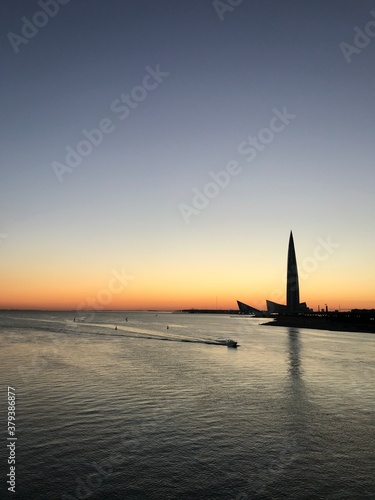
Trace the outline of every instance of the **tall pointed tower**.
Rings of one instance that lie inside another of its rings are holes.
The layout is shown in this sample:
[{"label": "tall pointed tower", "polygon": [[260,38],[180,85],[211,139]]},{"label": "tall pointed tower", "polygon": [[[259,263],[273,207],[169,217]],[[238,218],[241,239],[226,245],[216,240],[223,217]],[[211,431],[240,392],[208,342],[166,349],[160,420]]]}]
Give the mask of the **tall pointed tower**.
[{"label": "tall pointed tower", "polygon": [[287,313],[294,313],[298,312],[299,306],[299,285],[297,265],[293,236],[292,232],[291,230],[290,234],[288,250],[287,267],[287,288],[286,292],[287,302]]}]

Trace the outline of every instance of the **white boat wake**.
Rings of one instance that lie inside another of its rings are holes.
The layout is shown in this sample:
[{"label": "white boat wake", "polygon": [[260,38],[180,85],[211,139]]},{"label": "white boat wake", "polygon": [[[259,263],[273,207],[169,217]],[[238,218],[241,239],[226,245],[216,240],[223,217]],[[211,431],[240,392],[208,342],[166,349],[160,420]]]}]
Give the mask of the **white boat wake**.
[{"label": "white boat wake", "polygon": [[[106,333],[81,331],[80,333],[87,335],[96,335],[134,338],[138,338],[176,342],[196,343],[214,345],[223,345],[229,347],[238,347],[237,342],[229,339],[219,339],[195,337],[190,337],[174,334],[168,328],[168,334],[164,334],[160,332],[156,332],[152,330],[129,325],[117,325],[106,323],[99,323],[85,322],[85,318],[81,317],[74,320],[63,320],[27,318],[24,317],[23,320],[62,324],[72,328],[72,327],[76,328],[80,326],[85,328],[90,327],[103,328],[112,330],[112,332],[107,334]],[[65,333],[74,335],[74,331],[66,331]],[[53,333],[62,333],[61,331],[57,332],[50,331]]]}]

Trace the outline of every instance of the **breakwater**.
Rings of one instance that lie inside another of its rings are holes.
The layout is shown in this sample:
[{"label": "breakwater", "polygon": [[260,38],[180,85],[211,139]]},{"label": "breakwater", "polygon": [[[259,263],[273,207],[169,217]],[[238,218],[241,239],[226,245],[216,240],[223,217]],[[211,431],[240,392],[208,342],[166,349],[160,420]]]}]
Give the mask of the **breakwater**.
[{"label": "breakwater", "polygon": [[375,310],[353,310],[349,312],[338,312],[340,311],[320,313],[300,314],[293,315],[289,314],[278,314],[272,321],[262,324],[267,325],[301,328],[307,328],[337,331],[342,331],[375,333]]}]

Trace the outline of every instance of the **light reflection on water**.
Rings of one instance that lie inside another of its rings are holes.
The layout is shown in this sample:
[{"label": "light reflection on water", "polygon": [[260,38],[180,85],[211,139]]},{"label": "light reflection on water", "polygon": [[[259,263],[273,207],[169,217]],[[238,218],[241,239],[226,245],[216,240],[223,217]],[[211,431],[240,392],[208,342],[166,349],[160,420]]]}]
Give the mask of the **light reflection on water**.
[{"label": "light reflection on water", "polygon": [[[375,490],[372,466],[374,444],[373,427],[374,395],[374,337],[370,335],[267,327],[259,325],[261,320],[217,316],[152,313],[96,313],[90,322],[73,320],[72,313],[29,313],[0,314],[1,372],[2,386],[12,385],[17,391],[17,487],[20,498],[133,498],[171,499],[206,498],[210,499],[299,498],[373,498]],[[232,338],[242,345],[237,349],[211,345],[136,338],[143,333],[171,338]],[[2,465],[7,459],[1,455]]]}]

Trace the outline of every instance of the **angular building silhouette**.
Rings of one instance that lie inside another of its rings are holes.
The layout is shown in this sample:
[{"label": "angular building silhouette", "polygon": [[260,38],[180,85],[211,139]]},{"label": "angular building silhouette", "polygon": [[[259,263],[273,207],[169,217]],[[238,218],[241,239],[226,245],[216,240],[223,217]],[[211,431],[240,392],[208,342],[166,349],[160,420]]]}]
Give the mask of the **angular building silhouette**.
[{"label": "angular building silhouette", "polygon": [[[266,299],[267,311],[268,314],[276,314],[288,313],[290,314],[305,313],[310,311],[305,302],[301,303],[299,301],[299,287],[298,272],[296,256],[292,231],[290,233],[287,260],[287,274],[286,297],[286,305],[276,303]],[[239,301],[237,301],[239,308],[241,314],[251,314],[257,316],[264,316],[265,312],[252,307]]]},{"label": "angular building silhouette", "polygon": [[290,235],[288,248],[287,267],[287,277],[286,298],[287,304],[286,308],[288,313],[297,313],[299,310],[299,285],[297,263],[294,245],[293,235],[291,230]]},{"label": "angular building silhouette", "polygon": [[268,315],[265,312],[239,301],[237,301],[238,306],[239,308],[240,314],[247,315],[253,315],[259,317],[263,317]]}]

